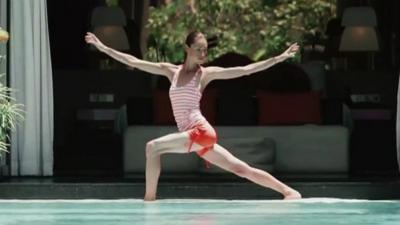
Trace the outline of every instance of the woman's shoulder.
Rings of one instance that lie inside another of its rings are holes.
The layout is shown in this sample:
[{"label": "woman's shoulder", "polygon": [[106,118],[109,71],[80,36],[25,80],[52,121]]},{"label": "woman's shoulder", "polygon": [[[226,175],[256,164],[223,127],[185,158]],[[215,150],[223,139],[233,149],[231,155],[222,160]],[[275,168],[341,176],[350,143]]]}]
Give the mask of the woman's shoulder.
[{"label": "woman's shoulder", "polygon": [[160,66],[164,69],[172,71],[175,71],[179,69],[181,65],[177,65],[170,63],[166,62],[162,62],[161,61]]},{"label": "woman's shoulder", "polygon": [[202,77],[205,78],[205,77],[209,78],[216,72],[218,72],[222,70],[223,68],[215,66],[203,66],[205,67],[201,67]]},{"label": "woman's shoulder", "polygon": [[172,64],[172,63],[163,62],[161,63],[160,64],[161,68],[167,72],[169,80],[170,78],[170,81],[179,70],[181,66],[179,65]]}]

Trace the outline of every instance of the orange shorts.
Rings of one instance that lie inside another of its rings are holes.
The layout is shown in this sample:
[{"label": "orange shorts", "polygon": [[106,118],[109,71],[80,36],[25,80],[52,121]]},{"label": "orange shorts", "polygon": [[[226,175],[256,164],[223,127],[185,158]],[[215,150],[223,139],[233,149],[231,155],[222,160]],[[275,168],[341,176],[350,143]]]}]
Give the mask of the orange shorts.
[{"label": "orange shorts", "polygon": [[188,132],[190,137],[190,141],[188,151],[190,153],[193,143],[203,146],[203,147],[200,151],[196,151],[196,153],[200,156],[202,156],[207,152],[213,149],[214,145],[217,141],[217,135],[213,127],[206,121],[202,121],[198,123],[194,126],[194,127],[186,131]]}]

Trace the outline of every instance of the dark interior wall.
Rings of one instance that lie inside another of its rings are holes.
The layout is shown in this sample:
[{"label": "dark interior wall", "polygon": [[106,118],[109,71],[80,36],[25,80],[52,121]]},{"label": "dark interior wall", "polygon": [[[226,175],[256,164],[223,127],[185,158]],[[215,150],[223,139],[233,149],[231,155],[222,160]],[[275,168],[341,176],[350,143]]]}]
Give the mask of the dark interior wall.
[{"label": "dark interior wall", "polygon": [[[395,13],[400,11],[394,7],[398,0],[384,1],[375,1],[377,0],[371,2],[377,13],[378,21],[378,35],[380,35],[380,42],[381,50],[378,54],[378,59],[377,63],[383,66],[383,68],[391,67],[395,67],[398,63],[397,59],[400,53],[398,50],[395,52],[392,50],[396,50],[396,46],[398,46],[399,40],[400,31],[398,26],[398,22],[394,19],[398,17]],[[395,65],[393,61],[397,61]]]},{"label": "dark interior wall", "polygon": [[396,65],[396,69],[399,70],[400,66],[400,1],[394,0],[392,4],[391,10],[392,20],[393,22],[392,26],[392,30],[394,30],[394,34],[395,34],[394,38],[391,40],[394,40],[394,45],[392,50],[392,54],[396,55],[395,56],[392,60],[392,63]]},{"label": "dark interior wall", "polygon": [[54,69],[79,69],[86,68],[88,64],[87,59],[87,46],[84,40],[84,34],[90,29],[90,14],[94,7],[95,6],[100,3],[100,0],[84,0],[86,1],[74,0],[63,1],[55,0],[47,0],[50,37],[51,54]]}]

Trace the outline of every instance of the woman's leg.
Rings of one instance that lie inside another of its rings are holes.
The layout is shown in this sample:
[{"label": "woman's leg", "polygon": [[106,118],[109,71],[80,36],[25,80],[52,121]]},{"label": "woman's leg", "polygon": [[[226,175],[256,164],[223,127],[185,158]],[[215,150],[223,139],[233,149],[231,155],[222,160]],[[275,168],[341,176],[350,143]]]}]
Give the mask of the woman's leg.
[{"label": "woman's leg", "polygon": [[206,122],[199,122],[194,128],[184,132],[171,134],[158,138],[147,143],[146,148],[146,189],[145,200],[154,200],[156,197],[157,186],[161,168],[160,156],[165,153],[185,153],[199,151],[199,152],[204,151],[205,147],[212,147],[216,142],[216,134],[214,129]]},{"label": "woman's leg", "polygon": [[153,140],[148,142],[146,146],[146,191],[144,199],[148,201],[155,200],[156,196],[158,181],[160,175],[161,169],[161,155],[165,153],[188,153],[189,141],[189,135],[186,131],[181,133],[176,133],[167,135]]},{"label": "woman's leg", "polygon": [[221,146],[217,144],[215,144],[213,149],[204,154],[202,157],[209,162],[218,166],[228,171],[232,172],[241,177],[247,178],[249,180],[262,186],[270,188],[274,190],[283,194],[285,199],[297,199],[301,198],[300,193],[286,185],[281,182],[268,173],[262,170],[251,167],[249,165],[233,156],[230,152]]}]

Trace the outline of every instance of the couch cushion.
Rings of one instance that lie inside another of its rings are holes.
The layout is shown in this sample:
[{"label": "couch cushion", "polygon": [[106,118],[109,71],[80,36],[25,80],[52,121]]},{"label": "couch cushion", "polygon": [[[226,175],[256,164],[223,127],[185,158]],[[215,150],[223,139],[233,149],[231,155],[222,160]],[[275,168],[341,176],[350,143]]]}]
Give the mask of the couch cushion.
[{"label": "couch cushion", "polygon": [[322,120],[320,102],[320,93],[314,91],[298,93],[271,93],[263,91],[258,91],[257,95],[259,102],[259,125],[286,125],[309,124],[307,123],[316,124],[321,124]]},{"label": "couch cushion", "polygon": [[193,165],[198,165],[200,160],[199,156],[191,151],[191,153],[185,154],[173,153],[169,153],[162,155],[161,159],[162,171],[166,173],[190,173],[197,172],[197,167]]},{"label": "couch cushion", "polygon": [[[270,172],[274,172],[275,154],[275,142],[272,138],[256,137],[234,137],[230,138],[220,138],[218,142],[221,146],[228,150],[232,155],[245,162],[251,166]],[[201,165],[200,171],[206,173],[227,173],[227,171],[221,169],[216,166],[212,166],[212,167],[208,169]]]},{"label": "couch cushion", "polygon": [[269,127],[271,128],[266,136],[273,137],[277,144],[276,161],[275,168],[277,172],[282,173],[343,173],[348,172],[348,157],[349,134],[348,129],[342,126],[327,126],[306,125],[302,126],[285,126]]}]

